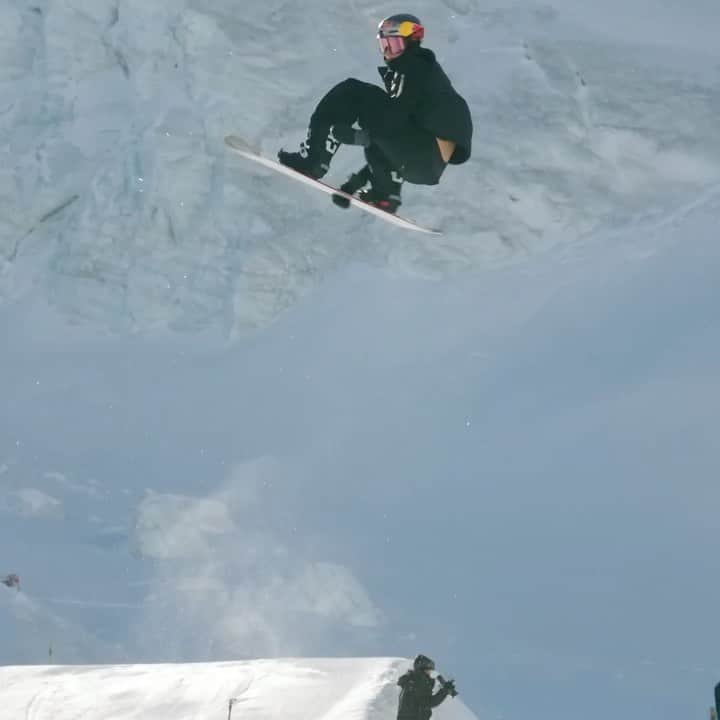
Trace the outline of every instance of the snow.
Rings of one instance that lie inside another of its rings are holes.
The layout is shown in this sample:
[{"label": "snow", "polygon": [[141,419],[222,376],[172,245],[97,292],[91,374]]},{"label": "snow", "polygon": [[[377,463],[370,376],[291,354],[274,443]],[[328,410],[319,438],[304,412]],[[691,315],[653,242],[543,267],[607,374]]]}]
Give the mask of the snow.
[{"label": "snow", "polygon": [[[472,2],[417,3],[441,60],[473,107],[477,129],[474,159],[461,170],[449,169],[440,194],[426,188],[406,188],[406,212],[425,224],[441,223],[448,236],[439,257],[435,240],[411,240],[354,215],[331,212],[324,198],[254,173],[224,148],[221,138],[233,131],[270,153],[299,143],[314,103],[331,84],[350,74],[377,81],[374,27],[381,9],[368,0],[347,7],[246,0],[241,13],[229,0],[140,3],[134,0],[106,0],[28,3],[12,0],[5,7],[0,49],[5,60],[2,78],[4,162],[0,297],[13,300],[40,284],[43,297],[66,314],[117,331],[199,330],[210,326],[232,335],[265,325],[352,257],[425,275],[476,269],[540,253],[611,223],[625,223],[639,212],[663,212],[720,179],[720,146],[716,137],[717,98],[714,44],[706,32],[718,8],[696,0],[694,14],[666,10],[648,23],[641,0],[623,6],[617,17],[570,2],[545,7],[522,1],[488,8]],[[349,148],[336,160],[336,181],[358,165],[357,153]],[[628,36],[627,23],[643,15],[642,32]],[[674,26],[694,29],[669,37]]]},{"label": "snow", "polygon": [[[375,81],[374,24],[389,10],[373,0],[346,3],[166,0],[8,0],[0,8],[0,572],[18,572],[22,590],[0,587],[1,703],[19,702],[17,714],[82,713],[82,705],[52,701],[93,683],[92,697],[141,698],[177,715],[173,691],[184,678],[190,713],[222,712],[258,657],[432,656],[457,679],[463,700],[482,717],[599,718],[702,717],[717,679],[717,558],[720,254],[720,164],[717,29],[720,9],[714,0],[658,5],[645,0],[518,2],[416,1],[432,47],[473,109],[477,132],[472,162],[449,170],[438,189],[407,187],[402,212],[445,231],[443,238],[422,238],[328,205],[326,197],[278,177],[256,173],[222,146],[224,134],[241,134],[268,154],[299,143],[315,100],[333,83],[349,75]],[[393,661],[274,661],[267,687],[305,688],[295,674],[320,670],[333,680],[312,705],[319,713],[392,712],[370,698]],[[265,715],[302,711],[264,694],[255,696]],[[358,155],[347,148],[333,166],[333,180],[356,168]],[[47,662],[50,647],[55,668],[13,666]]]},{"label": "snow", "polygon": [[[313,717],[323,720],[374,720],[386,717],[396,704],[398,691],[394,684],[406,660],[370,659],[311,659],[175,665],[140,665],[93,667],[38,666],[34,668],[0,667],[0,695],[7,717],[25,717],[31,720],[80,720],[101,715],[108,720],[127,720],[150,717],[160,720],[176,720],[180,718],[226,718],[232,698],[232,717],[280,720]],[[473,716],[458,698],[445,703],[436,713],[445,720],[472,720]]]},{"label": "snow", "polygon": [[0,507],[0,511],[16,514],[22,517],[62,516],[62,503],[56,499],[34,488],[23,488],[10,493],[3,499],[3,503]]}]

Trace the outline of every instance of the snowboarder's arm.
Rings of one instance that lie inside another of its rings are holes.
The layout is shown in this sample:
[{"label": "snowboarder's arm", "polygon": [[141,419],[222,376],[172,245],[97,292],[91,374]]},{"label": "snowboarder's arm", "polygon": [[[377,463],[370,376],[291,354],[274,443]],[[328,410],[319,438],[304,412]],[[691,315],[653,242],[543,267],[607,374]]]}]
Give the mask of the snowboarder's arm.
[{"label": "snowboarder's arm", "polygon": [[439,674],[437,680],[441,683],[441,690],[432,697],[431,706],[434,707],[438,705],[448,696],[455,697],[458,693],[456,689],[454,680],[446,680]]},{"label": "snowboarder's arm", "polygon": [[385,68],[378,68],[389,96],[395,101],[410,115],[415,111],[423,96],[424,75],[421,67],[414,63],[409,63],[398,65],[397,69]]},{"label": "snowboarder's arm", "polygon": [[435,707],[441,704],[445,700],[449,693],[449,689],[443,686],[439,691],[432,696],[431,701],[431,707]]}]

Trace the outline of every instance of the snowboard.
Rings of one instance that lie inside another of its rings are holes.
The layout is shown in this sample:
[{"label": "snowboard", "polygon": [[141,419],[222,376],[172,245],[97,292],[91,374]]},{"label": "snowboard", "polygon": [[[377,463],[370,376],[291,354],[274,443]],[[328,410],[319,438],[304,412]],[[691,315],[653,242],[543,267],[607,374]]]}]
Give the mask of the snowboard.
[{"label": "snowboard", "polygon": [[382,210],[376,207],[321,181],[302,174],[276,161],[262,156],[240,137],[230,135],[225,137],[225,143],[233,152],[249,160],[330,195],[338,195],[347,199],[355,207],[379,218],[384,221],[411,231],[434,235],[443,235],[440,230],[425,227],[405,218]]}]

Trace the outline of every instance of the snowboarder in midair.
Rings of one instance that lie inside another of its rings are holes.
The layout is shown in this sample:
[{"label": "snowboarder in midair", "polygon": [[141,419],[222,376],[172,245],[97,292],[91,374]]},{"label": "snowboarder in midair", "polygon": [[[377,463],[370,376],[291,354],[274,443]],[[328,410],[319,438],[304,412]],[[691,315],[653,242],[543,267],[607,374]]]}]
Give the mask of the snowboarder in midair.
[{"label": "snowboarder in midair", "polygon": [[[401,689],[397,716],[398,720],[429,720],[432,714],[432,709],[444,701],[449,694],[453,697],[457,694],[453,680],[445,680],[439,676],[437,681],[430,675],[435,668],[433,660],[423,655],[419,655],[414,660],[413,667],[399,678],[398,683]],[[436,692],[432,692],[438,680],[441,688]]]},{"label": "snowboarder in midair", "polygon": [[[333,156],[341,144],[364,146],[367,164],[339,188],[350,195],[359,191],[358,197],[393,214],[401,203],[401,182],[431,185],[437,184],[447,165],[464,163],[470,158],[473,126],[468,104],[456,91],[431,50],[421,47],[425,31],[420,20],[415,15],[397,14],[380,21],[377,36],[386,66],[378,68],[386,89],[350,77],[334,87],[320,101],[311,117],[307,137],[297,152],[279,151],[278,156],[280,163],[318,180],[327,172]],[[347,208],[348,200],[338,195],[333,197],[337,204]]]}]

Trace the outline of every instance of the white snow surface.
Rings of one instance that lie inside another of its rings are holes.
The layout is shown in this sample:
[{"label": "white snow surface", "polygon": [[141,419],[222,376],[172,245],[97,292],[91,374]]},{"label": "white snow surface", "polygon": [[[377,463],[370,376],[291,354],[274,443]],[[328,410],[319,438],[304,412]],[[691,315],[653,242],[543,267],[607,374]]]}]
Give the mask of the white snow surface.
[{"label": "white snow surface", "polygon": [[[408,661],[392,659],[290,659],[282,660],[172,665],[78,666],[0,667],[0,698],[4,718],[35,720],[82,720],[101,717],[107,720],[132,720],[143,718],[158,720],[186,720],[228,717],[229,704],[232,699],[231,717],[252,720],[301,720],[310,717],[320,720],[387,720],[396,706],[398,691],[395,682]],[[458,698],[444,704],[435,714],[443,720],[471,720],[475,717]]]},{"label": "white snow surface", "polygon": [[[720,497],[720,274],[719,5],[716,0],[416,1],[411,9],[427,23],[428,41],[473,110],[476,132],[473,160],[447,172],[438,188],[406,187],[404,213],[445,230],[444,238],[422,238],[328,205],[324,195],[248,166],[224,150],[223,135],[240,134],[269,154],[300,142],[315,101],[335,82],[349,76],[376,80],[375,23],[395,8],[374,0],[337,3],[287,0],[6,0],[0,4],[0,575],[18,573],[20,590],[0,585],[0,663],[104,664],[233,661],[261,657],[433,656],[457,680],[463,700],[483,717],[576,719],[705,717],[718,676],[717,555]],[[260,665],[0,669],[1,716],[13,691],[21,717],[63,712],[62,694],[107,677],[132,701],[160,677],[214,713]],[[392,661],[296,661],[271,665],[287,681],[304,667],[327,673],[327,713],[336,701],[362,707]],[[332,180],[357,168],[358,153],[345,147],[334,163]],[[168,711],[175,700],[150,694]]]},{"label": "white snow surface", "polygon": [[[387,8],[376,0],[347,3],[234,0],[5,0],[0,11],[0,299],[5,302],[34,290],[68,316],[116,331],[196,330],[214,327],[231,336],[265,324],[336,269],[354,258],[434,277],[524,259],[607,226],[676,209],[703,189],[720,182],[716,43],[708,29],[718,23],[717,2],[699,0],[654,14],[643,0],[595,8],[587,1],[481,3],[477,0],[419,0],[413,5],[428,27],[427,40],[471,106],[476,128],[473,161],[461,168],[449,168],[439,188],[406,187],[404,211],[421,222],[442,226],[448,235],[441,241],[406,235],[355,213],[341,213],[324,197],[253,168],[228,153],[221,140],[228,132],[242,135],[273,158],[280,146],[298,146],[315,103],[331,85],[348,76],[379,82],[374,27]],[[332,175],[337,181],[362,164],[358,150],[344,149]]]}]

